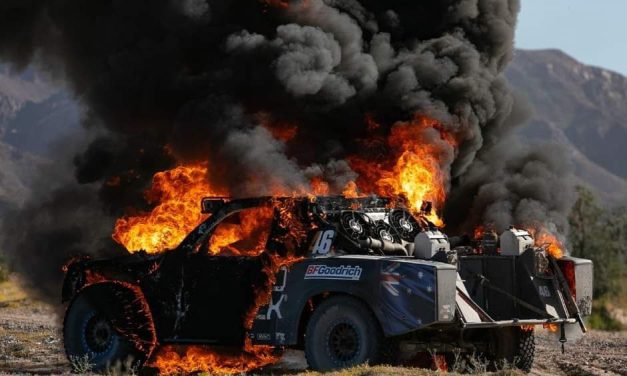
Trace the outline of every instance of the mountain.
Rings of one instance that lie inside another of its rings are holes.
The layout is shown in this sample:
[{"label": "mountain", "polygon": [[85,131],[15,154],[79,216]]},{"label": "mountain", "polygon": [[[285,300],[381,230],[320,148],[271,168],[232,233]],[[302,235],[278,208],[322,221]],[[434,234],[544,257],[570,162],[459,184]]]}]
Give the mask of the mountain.
[{"label": "mountain", "polygon": [[50,142],[61,138],[66,134],[73,132],[79,127],[80,116],[79,108],[74,100],[64,91],[60,91],[39,102],[26,102],[22,107],[5,126],[3,141],[23,152],[44,156],[48,156],[50,146]]},{"label": "mountain", "polygon": [[0,141],[15,147],[19,151],[44,156],[48,153],[50,142],[61,137],[66,133],[71,132],[78,127],[80,116],[79,107],[66,91],[52,84],[31,69],[25,71],[19,74],[12,74],[6,66],[0,66]]},{"label": "mountain", "polygon": [[514,60],[508,68],[506,75],[513,87],[527,98],[534,109],[534,114],[530,122],[519,130],[520,135],[530,140],[551,140],[565,146],[575,167],[575,173],[581,182],[590,186],[604,197],[615,203],[627,204],[627,77],[602,68],[584,65],[566,54],[558,50],[517,50]]},{"label": "mountain", "polygon": [[37,166],[50,162],[46,155],[49,143],[60,135],[78,126],[78,106],[59,88],[54,86],[30,69],[15,75],[5,66],[0,65],[0,212],[10,205],[20,204],[30,192],[29,187]]},{"label": "mountain", "polygon": [[54,93],[55,89],[44,80],[41,79],[30,70],[18,75],[12,73],[7,66],[0,65],[0,131],[5,123],[11,120],[20,109],[27,103],[38,103],[44,100]]}]

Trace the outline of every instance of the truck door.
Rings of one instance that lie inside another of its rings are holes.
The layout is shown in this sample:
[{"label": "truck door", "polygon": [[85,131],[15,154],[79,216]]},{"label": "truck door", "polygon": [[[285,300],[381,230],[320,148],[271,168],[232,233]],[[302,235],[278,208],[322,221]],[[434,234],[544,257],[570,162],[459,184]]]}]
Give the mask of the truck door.
[{"label": "truck door", "polygon": [[177,339],[182,341],[187,340],[225,345],[242,345],[245,334],[244,323],[253,305],[256,289],[263,285],[266,277],[262,270],[262,264],[258,255],[262,253],[266,244],[272,220],[272,208],[258,207],[240,211],[228,216],[216,226],[207,243],[196,252],[189,255],[183,265],[183,285],[181,299],[188,303],[183,307],[185,311],[180,324]]}]

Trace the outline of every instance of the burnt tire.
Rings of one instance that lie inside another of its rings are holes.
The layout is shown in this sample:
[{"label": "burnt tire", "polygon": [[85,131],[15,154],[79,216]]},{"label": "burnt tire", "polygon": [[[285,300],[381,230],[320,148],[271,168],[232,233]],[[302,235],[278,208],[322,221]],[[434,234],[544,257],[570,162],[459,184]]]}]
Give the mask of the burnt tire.
[{"label": "burnt tire", "polygon": [[367,307],[357,299],[346,296],[336,296],[323,301],[315,310],[307,325],[305,341],[305,355],[310,368],[319,371],[326,371],[350,367],[364,363],[375,364],[379,362],[381,349],[382,335],[376,319]]},{"label": "burnt tire", "polygon": [[533,330],[524,330],[519,327],[508,327],[495,330],[493,337],[493,350],[490,357],[493,361],[496,368],[501,368],[505,366],[513,366],[526,373],[530,372],[533,365],[535,354],[535,338]]},{"label": "burnt tire", "polygon": [[114,310],[108,309],[114,304],[121,305],[125,303],[115,301],[115,293],[108,287],[95,285],[86,289],[73,298],[66,311],[63,330],[65,352],[73,368],[84,372],[88,370],[95,371],[102,371],[112,367],[124,369],[137,366],[143,361],[145,356],[139,352],[134,344],[127,336],[120,334],[113,323],[117,319],[112,316]]}]

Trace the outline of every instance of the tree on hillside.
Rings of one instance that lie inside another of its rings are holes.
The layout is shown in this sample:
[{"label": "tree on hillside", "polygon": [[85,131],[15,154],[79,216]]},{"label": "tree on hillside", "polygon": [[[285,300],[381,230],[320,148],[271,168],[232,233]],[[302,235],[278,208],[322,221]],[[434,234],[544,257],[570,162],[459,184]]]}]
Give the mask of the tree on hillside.
[{"label": "tree on hillside", "polygon": [[569,219],[570,225],[569,242],[572,256],[591,259],[594,263],[594,294],[596,299],[606,295],[615,295],[620,293],[621,281],[624,277],[625,269],[625,253],[627,237],[627,216],[624,209],[611,211],[607,211],[600,207],[591,192],[583,187],[577,187],[579,197],[572,209]]}]

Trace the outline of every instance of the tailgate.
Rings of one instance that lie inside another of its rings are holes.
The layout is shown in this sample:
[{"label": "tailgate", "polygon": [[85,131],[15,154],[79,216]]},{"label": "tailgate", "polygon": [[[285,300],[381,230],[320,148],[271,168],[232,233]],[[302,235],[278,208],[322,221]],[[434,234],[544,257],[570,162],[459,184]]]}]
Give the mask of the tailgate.
[{"label": "tailgate", "polygon": [[[468,256],[459,258],[459,270],[460,278],[457,284],[457,305],[460,316],[465,325],[478,326],[531,325],[545,323],[574,323],[580,321],[580,309],[582,314],[588,314],[590,310],[583,310],[587,301],[591,301],[591,262],[584,260],[580,262],[568,262],[573,258],[566,258],[557,262],[534,250],[530,249],[519,256]],[[564,263],[572,265],[572,270],[566,270]],[[581,285],[581,292],[575,295],[574,290]],[[565,275],[562,270],[573,275]]]}]

